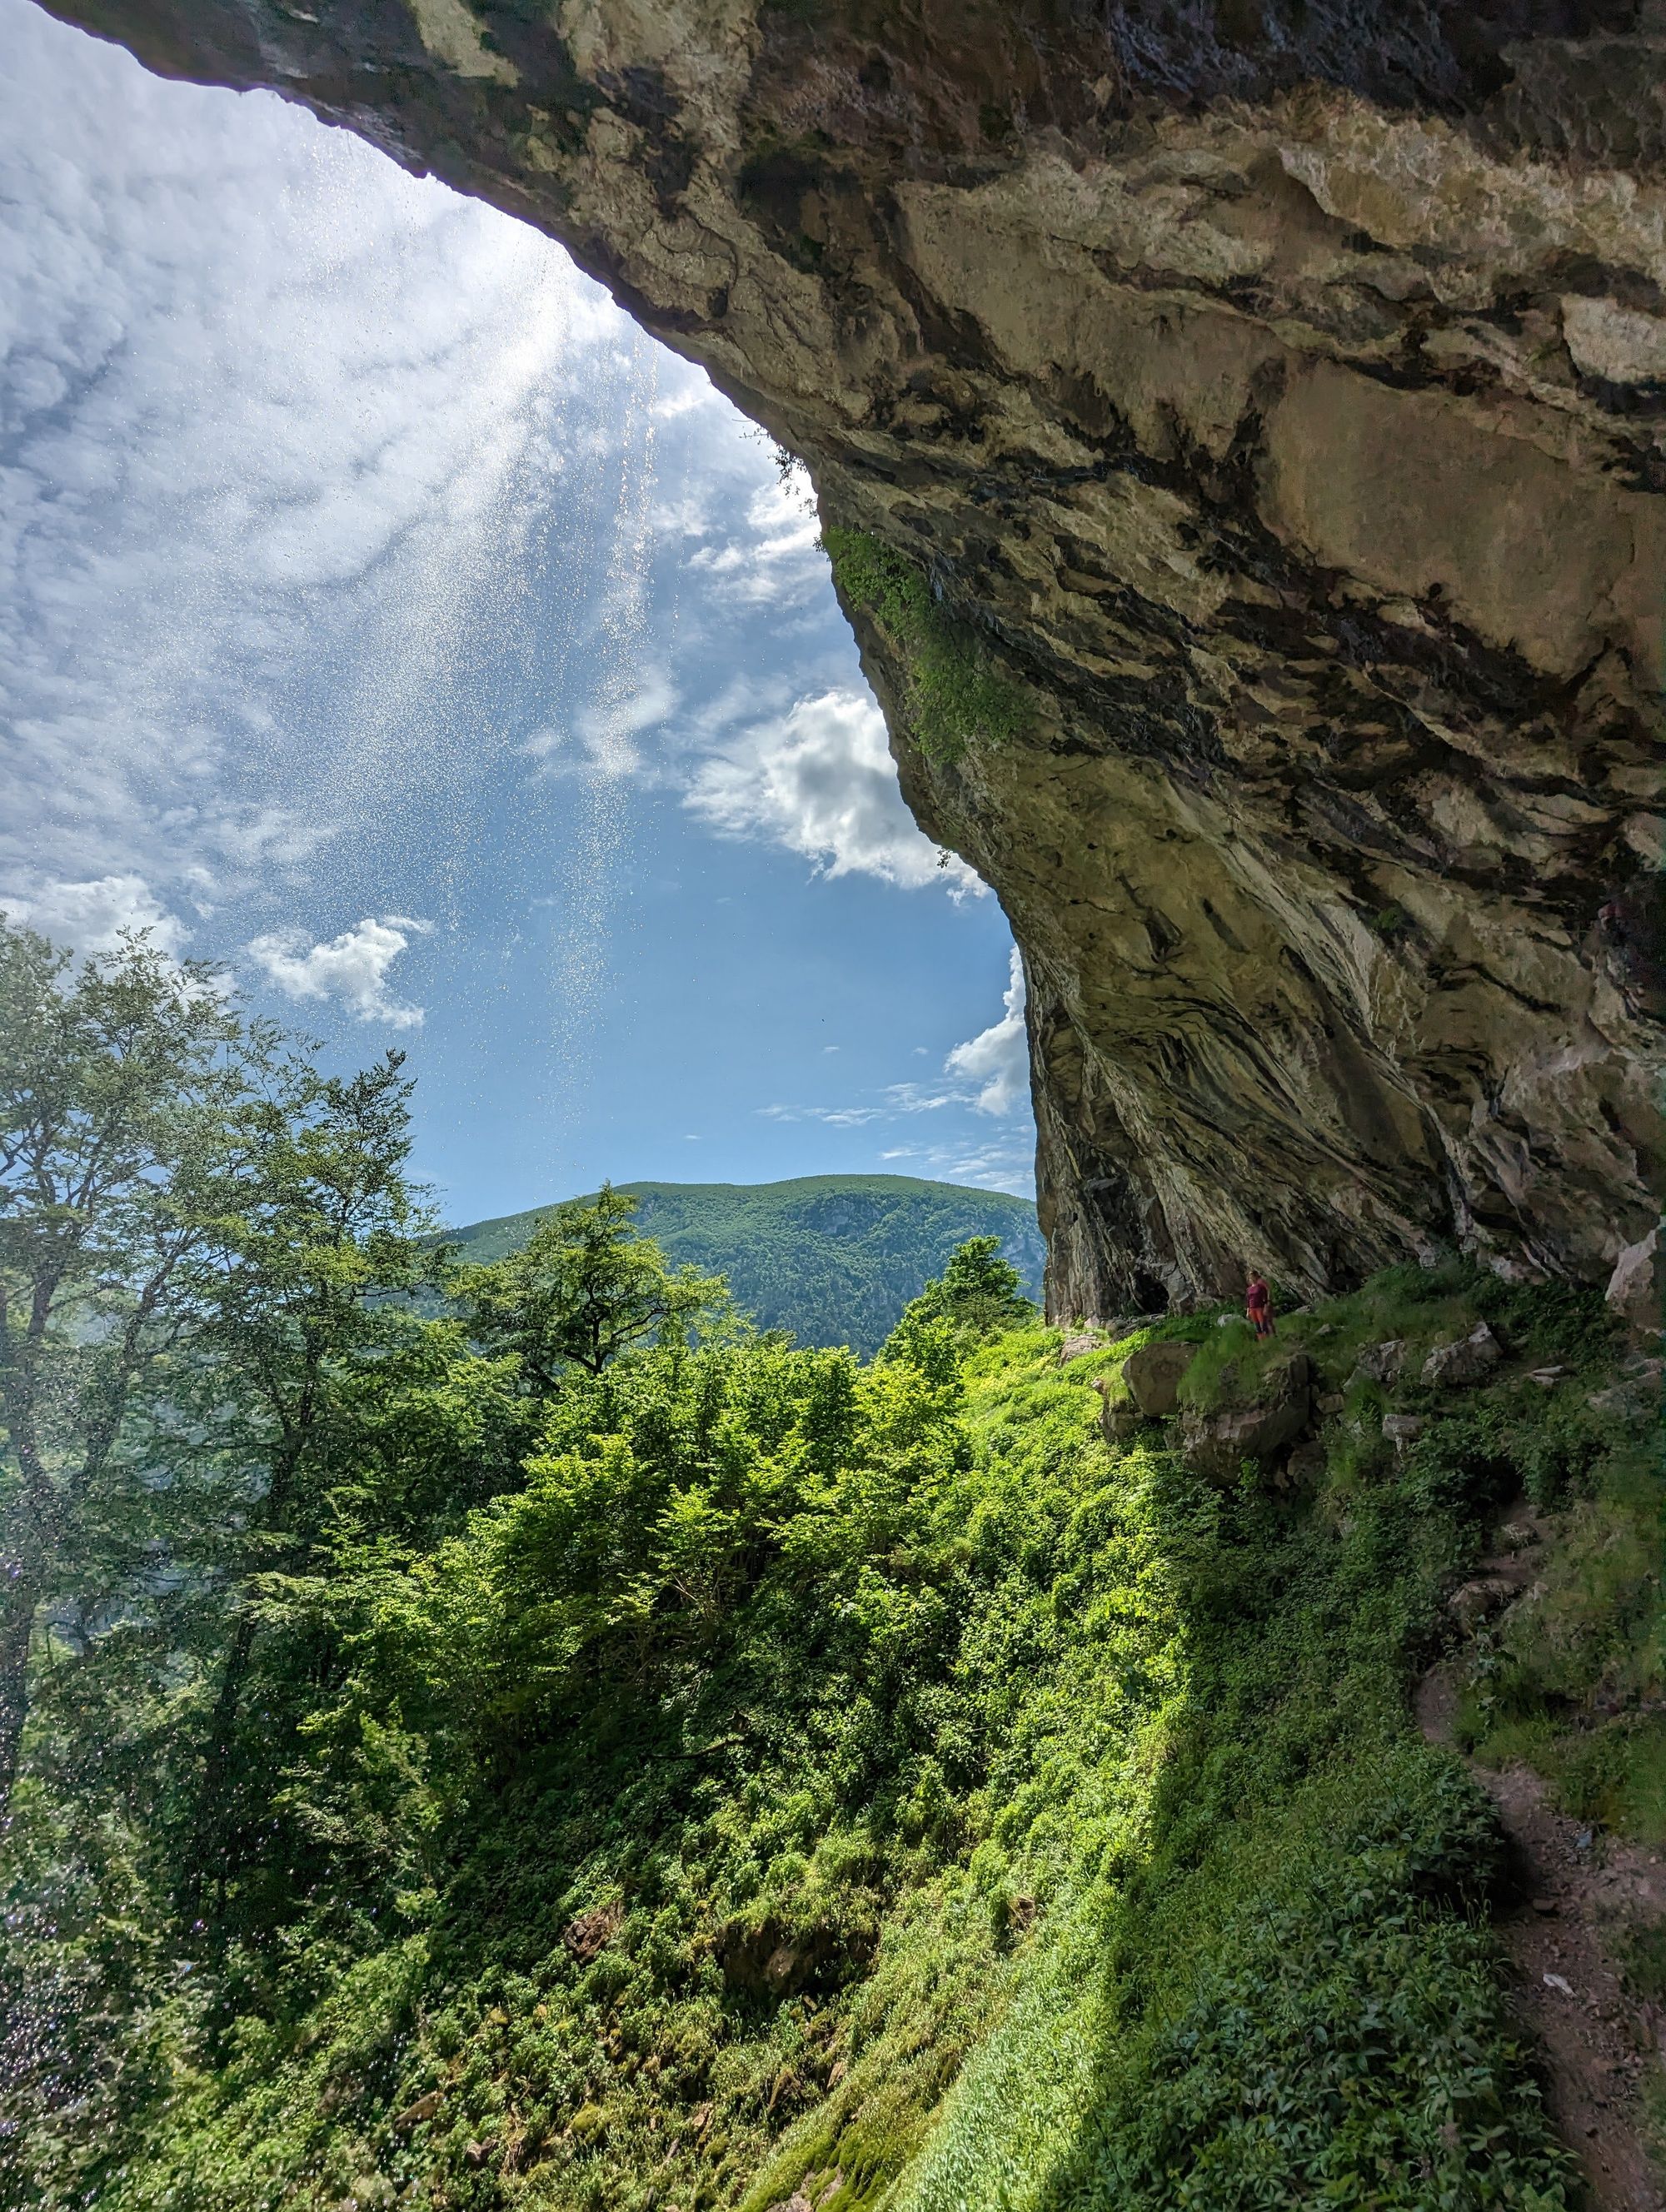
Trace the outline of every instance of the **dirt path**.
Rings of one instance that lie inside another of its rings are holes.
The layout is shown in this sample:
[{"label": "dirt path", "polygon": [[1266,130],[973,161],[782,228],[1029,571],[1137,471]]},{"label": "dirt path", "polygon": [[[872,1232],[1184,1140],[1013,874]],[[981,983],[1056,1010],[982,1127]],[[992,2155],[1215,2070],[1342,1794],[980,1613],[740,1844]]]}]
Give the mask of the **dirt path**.
[{"label": "dirt path", "polygon": [[[1593,2203],[1602,2212],[1666,2212],[1666,2194],[1645,2146],[1639,2088],[1646,2063],[1666,2056],[1666,2014],[1631,1997],[1617,1971],[1614,1945],[1628,1924],[1666,1918],[1666,1867],[1648,1854],[1592,1831],[1554,1809],[1541,1778],[1523,1765],[1494,1771],[1470,1762],[1470,1771],[1497,1807],[1515,1859],[1512,1893],[1494,1923],[1510,1966],[1512,2006],[1542,2056],[1547,2111],[1562,2136],[1580,2158]],[[1456,1696],[1450,1661],[1432,1669],[1419,1687],[1417,1719],[1429,1741],[1450,1744]]]}]

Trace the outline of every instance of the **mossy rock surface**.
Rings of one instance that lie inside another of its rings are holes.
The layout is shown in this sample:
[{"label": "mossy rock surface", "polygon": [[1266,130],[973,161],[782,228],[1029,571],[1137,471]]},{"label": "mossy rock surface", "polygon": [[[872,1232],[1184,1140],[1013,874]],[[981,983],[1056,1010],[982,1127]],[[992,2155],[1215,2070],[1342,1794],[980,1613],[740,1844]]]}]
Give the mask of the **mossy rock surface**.
[{"label": "mossy rock surface", "polygon": [[1182,1424],[1183,1448],[1191,1469],[1213,1483],[1229,1484],[1237,1479],[1247,1461],[1264,1471],[1300,1440],[1312,1424],[1314,1364],[1304,1352],[1293,1348],[1267,1362],[1227,1400],[1211,1411],[1189,1407]]}]

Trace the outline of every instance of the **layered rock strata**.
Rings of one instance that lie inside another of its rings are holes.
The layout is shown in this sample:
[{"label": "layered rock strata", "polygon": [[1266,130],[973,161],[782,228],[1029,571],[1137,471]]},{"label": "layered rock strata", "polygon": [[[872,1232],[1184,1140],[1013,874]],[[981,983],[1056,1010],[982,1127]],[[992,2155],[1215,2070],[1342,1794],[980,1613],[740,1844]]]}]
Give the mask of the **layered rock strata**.
[{"label": "layered rock strata", "polygon": [[828,520],[906,552],[958,634],[1022,703],[1009,728],[928,753],[911,741],[916,685],[904,645],[860,603],[851,606],[917,817],[994,885],[1025,954],[1053,1310],[1091,1316],[1228,1287],[1250,1259],[1307,1292],[1455,1240],[1511,1266],[1599,1279],[1654,1226],[1661,999],[1651,954],[1666,540],[1666,7],[1660,0],[1183,0],[994,5],[988,0],[60,0],[58,9],[166,73],[276,89],[547,230],[807,464]]}]

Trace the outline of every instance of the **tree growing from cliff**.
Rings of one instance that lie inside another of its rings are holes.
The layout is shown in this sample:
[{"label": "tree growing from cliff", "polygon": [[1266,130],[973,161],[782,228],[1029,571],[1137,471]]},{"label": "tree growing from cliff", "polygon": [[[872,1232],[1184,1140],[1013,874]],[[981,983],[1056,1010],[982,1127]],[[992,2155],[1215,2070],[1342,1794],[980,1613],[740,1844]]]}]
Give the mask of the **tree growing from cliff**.
[{"label": "tree growing from cliff", "polygon": [[693,1328],[720,1316],[730,1304],[724,1279],[686,1265],[673,1271],[655,1243],[639,1236],[631,1223],[637,1200],[605,1185],[593,1201],[573,1201],[553,1209],[522,1250],[493,1263],[457,1268],[449,1285],[475,1340],[489,1352],[515,1354],[530,1386],[550,1395],[575,1369],[593,1377],[622,1352],[641,1344],[684,1342]]}]

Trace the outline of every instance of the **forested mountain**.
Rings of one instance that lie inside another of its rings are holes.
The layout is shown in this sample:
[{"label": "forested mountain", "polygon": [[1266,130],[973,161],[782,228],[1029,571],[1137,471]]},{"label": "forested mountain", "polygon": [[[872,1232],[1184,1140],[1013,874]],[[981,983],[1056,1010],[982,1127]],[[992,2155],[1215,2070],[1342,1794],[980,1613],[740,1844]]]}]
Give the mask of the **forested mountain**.
[{"label": "forested mountain", "polygon": [[[726,1275],[737,1304],[764,1329],[787,1328],[801,1344],[875,1352],[906,1305],[958,1245],[973,1237],[996,1236],[1026,1295],[1039,1303],[1045,1251],[1032,1203],[1007,1194],[905,1176],[833,1175],[751,1185],[634,1182],[615,1187],[638,1201],[634,1224],[675,1262]],[[448,1233],[465,1261],[493,1261],[522,1247],[549,1207],[475,1223]]]}]

